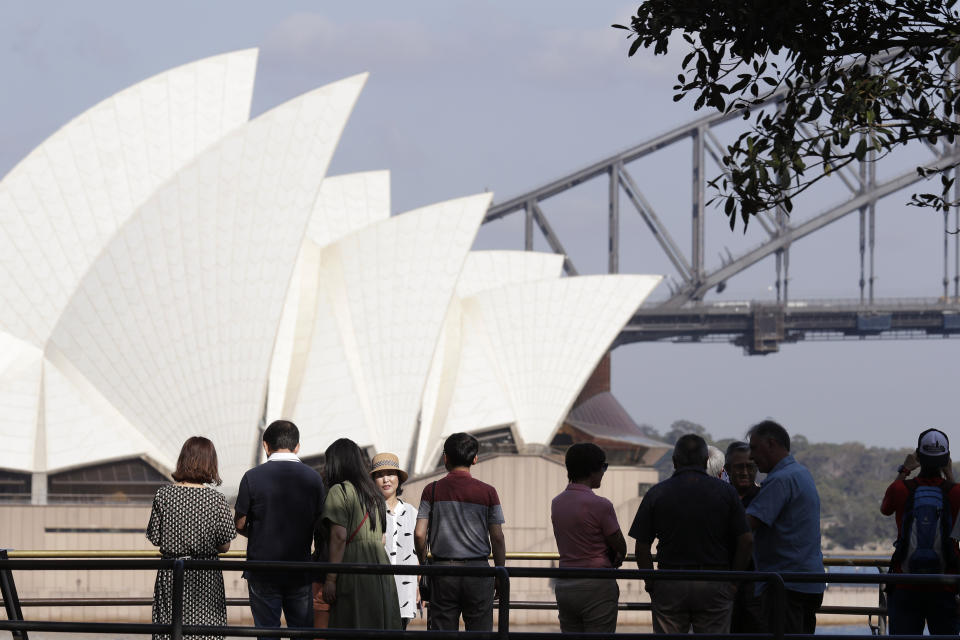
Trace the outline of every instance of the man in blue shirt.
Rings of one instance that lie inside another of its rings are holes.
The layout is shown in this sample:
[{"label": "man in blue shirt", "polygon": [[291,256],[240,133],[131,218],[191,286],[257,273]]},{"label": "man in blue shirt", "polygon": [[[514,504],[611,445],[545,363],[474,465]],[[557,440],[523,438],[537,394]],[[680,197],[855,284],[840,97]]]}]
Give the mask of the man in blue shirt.
[{"label": "man in blue shirt", "polygon": [[[766,420],[752,427],[748,433],[751,457],[761,472],[768,474],[746,511],[748,521],[754,532],[754,557],[757,571],[765,572],[823,573],[824,569],[821,547],[819,495],[810,472],[790,455],[790,439],[786,429],[774,421]],[[822,603],[825,583],[787,583],[785,609],[782,613],[785,633],[814,634],[816,625],[816,612]],[[774,595],[762,582],[757,584],[761,591],[763,615],[769,626],[780,613],[775,608]]]}]

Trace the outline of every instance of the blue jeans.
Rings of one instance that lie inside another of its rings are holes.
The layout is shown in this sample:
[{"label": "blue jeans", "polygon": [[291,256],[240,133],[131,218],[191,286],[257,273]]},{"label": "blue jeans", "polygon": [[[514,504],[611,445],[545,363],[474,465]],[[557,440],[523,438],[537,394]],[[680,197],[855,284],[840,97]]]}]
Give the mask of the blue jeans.
[{"label": "blue jeans", "polygon": [[313,604],[312,583],[298,585],[285,585],[273,583],[248,581],[248,591],[251,609],[255,625],[262,628],[280,628],[281,610],[286,618],[287,626],[291,628],[313,628]]},{"label": "blue jeans", "polygon": [[921,635],[926,622],[930,635],[955,635],[957,631],[957,617],[954,593],[942,591],[938,592],[902,589],[895,589],[888,595],[887,604],[890,635]]}]

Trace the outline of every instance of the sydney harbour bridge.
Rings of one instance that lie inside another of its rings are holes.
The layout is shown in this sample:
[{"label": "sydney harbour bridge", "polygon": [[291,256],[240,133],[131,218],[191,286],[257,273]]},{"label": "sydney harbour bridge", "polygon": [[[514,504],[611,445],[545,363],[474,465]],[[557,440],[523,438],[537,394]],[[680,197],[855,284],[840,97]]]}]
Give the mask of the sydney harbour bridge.
[{"label": "sydney harbour bridge", "polygon": [[[916,166],[947,167],[960,163],[960,144],[926,145],[914,163],[899,167],[893,174],[878,180],[878,164],[893,164],[899,152],[878,160],[874,154],[828,178],[843,186],[815,215],[802,217],[796,204],[792,216],[779,209],[758,214],[750,224],[762,227],[763,241],[736,254],[728,250],[720,256],[720,265],[708,265],[705,255],[708,234],[704,216],[719,213],[708,207],[710,180],[721,173],[724,145],[721,139],[742,115],[718,113],[697,119],[517,196],[490,206],[485,224],[512,216],[523,216],[523,247],[533,251],[536,234],[556,253],[565,255],[564,270],[569,276],[580,273],[548,215],[551,200],[592,181],[606,182],[607,273],[621,273],[621,253],[632,250],[633,237],[623,233],[623,216],[638,215],[673,269],[667,280],[670,291],[668,298],[643,304],[612,346],[644,341],[731,342],[753,356],[777,352],[781,343],[808,340],[926,338],[960,337],[960,233],[960,210],[943,214],[943,263],[942,294],[935,298],[882,298],[876,295],[877,203],[910,187],[923,190]],[[859,217],[859,296],[852,299],[792,299],[789,292],[791,247],[849,215]],[[673,224],[680,213],[688,226],[689,250],[675,240],[665,215],[651,204],[648,192],[662,187],[637,180],[629,165],[639,160],[656,163],[659,156],[674,158],[678,148],[689,157],[690,201],[670,209]],[[725,290],[727,282],[773,255],[775,301],[706,301],[706,294]],[[763,107],[775,108],[779,95],[773,95]]]}]

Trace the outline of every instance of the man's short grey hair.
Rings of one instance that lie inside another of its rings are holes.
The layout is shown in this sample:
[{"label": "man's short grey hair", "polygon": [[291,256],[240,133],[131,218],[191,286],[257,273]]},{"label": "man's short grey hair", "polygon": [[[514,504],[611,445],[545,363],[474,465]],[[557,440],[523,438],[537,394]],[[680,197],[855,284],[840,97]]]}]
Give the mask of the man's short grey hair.
[{"label": "man's short grey hair", "polygon": [[780,444],[786,451],[790,452],[790,438],[786,429],[778,423],[772,420],[765,420],[751,427],[747,434],[748,439],[754,436],[761,438],[769,438]]},{"label": "man's short grey hair", "polygon": [[712,445],[708,446],[708,457],[706,471],[709,476],[719,478],[723,471],[725,463],[725,457],[723,452],[718,448]]},{"label": "man's short grey hair", "polygon": [[734,441],[728,445],[725,455],[725,465],[729,466],[731,457],[736,453],[745,453],[749,455],[750,449],[748,442],[738,441]]}]

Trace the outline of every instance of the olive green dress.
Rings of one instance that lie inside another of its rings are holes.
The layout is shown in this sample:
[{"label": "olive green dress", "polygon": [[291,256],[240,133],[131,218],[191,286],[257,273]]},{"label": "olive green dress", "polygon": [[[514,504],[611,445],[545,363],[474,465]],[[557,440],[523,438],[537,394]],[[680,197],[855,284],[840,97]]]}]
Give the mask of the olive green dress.
[{"label": "olive green dress", "polygon": [[[401,629],[401,620],[394,576],[386,575],[338,573],[336,584],[336,602],[331,606],[329,628],[382,629]],[[354,486],[348,480],[331,488],[324,503],[323,518],[326,525],[337,524],[345,528],[347,539],[356,532],[346,545],[343,558],[343,563],[377,563],[390,566],[383,542],[384,531],[379,521],[372,513],[360,527],[366,511]],[[371,520],[375,526],[371,529]]]}]

